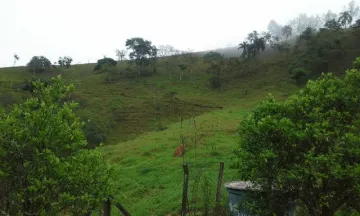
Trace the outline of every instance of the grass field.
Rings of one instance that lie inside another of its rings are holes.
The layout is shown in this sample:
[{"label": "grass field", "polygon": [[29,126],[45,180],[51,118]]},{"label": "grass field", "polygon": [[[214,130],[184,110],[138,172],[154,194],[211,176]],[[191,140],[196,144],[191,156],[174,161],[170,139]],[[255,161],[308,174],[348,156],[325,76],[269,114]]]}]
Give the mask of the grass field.
[{"label": "grass field", "polygon": [[[103,133],[106,138],[105,145],[100,148],[104,155],[114,166],[116,173],[116,178],[114,196],[134,215],[177,215],[181,207],[181,200],[183,176],[182,163],[187,162],[190,168],[190,179],[189,198],[190,208],[213,206],[215,199],[217,174],[220,161],[225,163],[224,182],[237,180],[237,170],[231,170],[233,152],[238,143],[237,128],[241,120],[254,105],[264,99],[270,93],[279,100],[283,100],[289,95],[300,88],[289,76],[287,70],[289,63],[297,56],[283,56],[279,55],[253,63],[250,69],[254,72],[247,76],[238,76],[234,74],[224,74],[225,79],[221,89],[210,89],[207,83],[210,75],[206,73],[206,65],[198,59],[194,65],[191,73],[187,73],[181,81],[179,77],[179,71],[174,68],[170,69],[162,62],[158,63],[156,74],[150,77],[125,77],[126,63],[116,65],[117,78],[110,82],[106,81],[107,73],[97,73],[93,71],[94,64],[74,65],[68,69],[52,69],[50,73],[36,75],[45,78],[61,74],[65,81],[76,86],[71,98],[80,104],[75,113],[96,128],[94,133]],[[14,103],[19,103],[26,97],[25,93],[16,87],[19,82],[32,78],[32,74],[23,67],[0,69],[0,103],[7,108]],[[346,59],[330,62],[328,67],[336,72],[343,71],[343,67],[348,66],[359,53],[359,49],[348,49]],[[174,158],[173,154],[177,146],[181,145],[181,137],[185,140],[187,152],[184,157]],[[226,204],[226,191],[222,192]],[[159,124],[164,129],[159,131]]]},{"label": "grass field", "polygon": [[[123,78],[111,83],[104,82],[104,74],[97,74],[92,71],[93,65],[75,65],[69,69],[62,71],[63,78],[68,82],[74,83],[76,88],[72,98],[79,102],[80,106],[76,111],[79,116],[90,119],[106,130],[107,142],[101,149],[108,160],[115,165],[116,175],[116,198],[134,215],[175,215],[180,210],[183,178],[182,165],[184,161],[190,164],[190,178],[189,199],[196,203],[196,207],[203,206],[205,201],[210,204],[215,201],[215,192],[218,169],[220,161],[225,163],[224,181],[236,180],[237,172],[230,169],[232,152],[236,147],[238,142],[237,127],[241,119],[251,107],[271,93],[280,100],[298,88],[286,75],[285,71],[273,67],[274,62],[269,62],[264,67],[266,72],[246,78],[239,78],[228,81],[221,90],[213,90],[206,85],[209,76],[203,72],[201,62],[197,67],[197,71],[184,77],[181,81],[175,75],[170,79],[164,68],[159,67],[159,73],[152,77],[136,77],[131,79]],[[31,79],[31,74],[24,68],[9,68],[0,70],[1,92],[2,97],[8,99],[8,103],[19,102],[24,95],[21,91],[14,89],[13,85],[26,79]],[[181,144],[180,134],[184,137],[187,147],[187,151],[184,158],[174,158],[173,154],[177,146]],[[163,131],[157,131],[155,125],[159,122],[168,128]],[[54,71],[52,73],[38,75],[42,77],[56,76],[60,72]],[[154,100],[158,108],[158,114],[155,119]],[[172,98],[168,98],[169,91],[176,95]],[[122,70],[123,65],[119,64],[116,69]],[[181,125],[181,116],[184,120]],[[208,196],[210,200],[203,199]]]}]

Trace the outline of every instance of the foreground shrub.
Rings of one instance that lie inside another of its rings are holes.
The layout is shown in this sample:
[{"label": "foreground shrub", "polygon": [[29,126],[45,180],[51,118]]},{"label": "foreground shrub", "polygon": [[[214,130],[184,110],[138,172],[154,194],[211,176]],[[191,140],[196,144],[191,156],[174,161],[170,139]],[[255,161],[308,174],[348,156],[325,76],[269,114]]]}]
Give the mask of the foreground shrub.
[{"label": "foreground shrub", "polygon": [[316,81],[309,81],[304,89],[290,97],[284,102],[277,102],[273,97],[261,102],[239,126],[239,133],[242,141],[236,154],[238,159],[236,164],[242,179],[252,181],[261,188],[263,192],[250,197],[247,203],[257,215],[272,215],[283,211],[286,203],[296,200],[298,205],[306,210],[309,215],[333,215],[343,207],[354,209],[360,209],[360,135],[359,131],[360,125],[360,71],[353,69],[346,72],[346,77],[342,80],[330,74],[323,75]]},{"label": "foreground shrub", "polygon": [[43,82],[35,82],[32,97],[21,104],[15,105],[9,113],[0,112],[0,212],[5,215],[55,215],[62,214],[83,215],[92,209],[99,206],[102,201],[108,197],[111,187],[111,169],[97,150],[86,150],[86,141],[82,131],[83,123],[74,115],[73,110],[77,105],[72,102],[61,102],[74,87],[64,85],[60,78],[51,79],[51,85],[46,86]]},{"label": "foreground shrub", "polygon": [[360,70],[360,57],[357,57],[355,61],[353,63],[353,68],[358,69],[356,70]]}]

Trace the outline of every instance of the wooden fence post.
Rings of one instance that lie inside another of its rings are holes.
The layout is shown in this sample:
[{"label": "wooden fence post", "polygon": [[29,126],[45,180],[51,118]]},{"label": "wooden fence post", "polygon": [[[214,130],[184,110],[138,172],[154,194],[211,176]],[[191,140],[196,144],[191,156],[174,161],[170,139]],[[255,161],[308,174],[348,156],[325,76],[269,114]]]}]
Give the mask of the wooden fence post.
[{"label": "wooden fence post", "polygon": [[115,204],[115,205],[121,213],[125,216],[131,216],[131,214],[123,207],[125,206],[121,206],[123,205],[117,202],[116,201],[114,197],[115,196],[110,195],[110,198],[114,200]]},{"label": "wooden fence post", "polygon": [[216,202],[217,204],[221,202],[222,185],[223,179],[224,163],[222,162],[221,161],[220,165],[218,177],[217,191],[216,196]]},{"label": "wooden fence post", "polygon": [[109,197],[104,203],[103,208],[103,215],[106,216],[110,216],[111,214],[111,202]]},{"label": "wooden fence post", "polygon": [[185,216],[186,215],[187,199],[188,185],[188,181],[189,173],[188,164],[186,163],[183,164],[184,176],[183,188],[182,205],[181,216]]}]

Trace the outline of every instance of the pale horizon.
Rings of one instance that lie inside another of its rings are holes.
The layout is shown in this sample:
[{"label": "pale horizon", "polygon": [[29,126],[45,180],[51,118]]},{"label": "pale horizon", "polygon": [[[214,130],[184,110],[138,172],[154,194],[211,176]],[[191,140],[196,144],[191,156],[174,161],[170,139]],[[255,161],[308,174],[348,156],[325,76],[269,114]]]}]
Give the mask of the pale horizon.
[{"label": "pale horizon", "polygon": [[0,0],[0,22],[2,29],[0,36],[0,67],[6,67],[13,66],[15,52],[21,58],[15,65],[20,66],[27,64],[32,56],[42,55],[48,58],[52,63],[57,61],[60,56],[72,56],[74,64],[79,63],[95,62],[104,56],[115,58],[115,49],[124,49],[126,39],[133,37],[142,37],[153,42],[156,46],[169,44],[178,49],[184,50],[191,49],[195,51],[202,51],[235,46],[241,42],[248,33],[254,30],[265,31],[270,20],[274,20],[283,25],[300,13],[305,13],[309,15],[322,14],[330,10],[336,13],[341,12],[343,6],[350,1],[332,0],[311,0],[296,1],[290,0],[258,1],[242,2],[233,0],[213,1],[195,1],[185,0],[181,1],[157,0],[150,1],[142,0],[134,1],[120,0],[90,0],[86,1],[82,0],[73,1],[67,0],[60,1],[52,0]]}]

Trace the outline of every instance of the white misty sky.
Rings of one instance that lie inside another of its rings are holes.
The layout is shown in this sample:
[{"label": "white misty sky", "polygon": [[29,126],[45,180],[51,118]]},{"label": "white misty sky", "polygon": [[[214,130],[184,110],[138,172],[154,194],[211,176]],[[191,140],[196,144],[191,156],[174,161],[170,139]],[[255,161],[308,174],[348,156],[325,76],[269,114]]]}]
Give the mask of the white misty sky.
[{"label": "white misty sky", "polygon": [[270,20],[275,19],[279,24],[284,24],[301,12],[309,14],[322,14],[329,9],[337,13],[341,11],[343,5],[349,2],[345,0],[245,0],[128,0],[0,0],[0,67],[12,66],[14,53],[19,54],[20,60],[16,65],[25,65],[33,55],[44,55],[52,62],[58,61],[59,56],[72,56],[74,63],[94,62],[104,55],[115,58],[115,48],[124,49],[126,39],[137,36],[152,41],[154,45],[169,44],[179,49],[191,49],[198,51],[236,45],[244,39],[245,35],[253,30],[265,31]]}]

